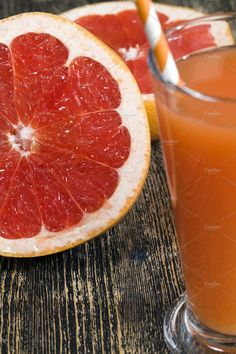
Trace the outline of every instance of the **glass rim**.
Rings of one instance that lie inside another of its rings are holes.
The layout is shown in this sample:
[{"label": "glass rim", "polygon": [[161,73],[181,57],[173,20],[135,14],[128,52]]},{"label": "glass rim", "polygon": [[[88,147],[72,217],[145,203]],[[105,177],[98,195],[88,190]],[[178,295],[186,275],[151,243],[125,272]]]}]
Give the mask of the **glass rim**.
[{"label": "glass rim", "polygon": [[[236,98],[228,97],[222,97],[218,96],[208,95],[196,90],[192,89],[186,85],[182,86],[178,86],[163,78],[163,77],[157,67],[155,58],[152,50],[150,48],[148,58],[148,63],[151,70],[152,74],[156,77],[166,86],[172,90],[178,92],[196,99],[205,101],[210,102],[219,102],[232,103],[236,103]],[[183,24],[179,25],[169,29],[165,32],[167,39],[169,35],[180,30],[190,27],[196,24],[203,24],[206,22],[224,20],[236,19],[236,12],[225,12],[223,13],[218,13],[214,15],[210,15],[202,16],[198,18],[188,21]],[[211,47],[191,53],[189,55],[185,55],[182,57],[187,57],[196,54],[207,52],[208,49],[214,49],[218,47]],[[226,44],[225,48],[233,46],[234,44],[227,46]],[[222,48],[225,46],[220,46],[218,48]]]}]

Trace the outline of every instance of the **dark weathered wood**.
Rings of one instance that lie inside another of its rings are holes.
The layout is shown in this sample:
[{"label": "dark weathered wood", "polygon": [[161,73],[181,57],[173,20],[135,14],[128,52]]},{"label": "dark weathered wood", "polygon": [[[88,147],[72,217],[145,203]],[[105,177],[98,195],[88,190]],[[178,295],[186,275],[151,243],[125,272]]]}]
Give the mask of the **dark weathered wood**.
[{"label": "dark weathered wood", "polygon": [[[98,353],[164,354],[168,352],[163,341],[162,328],[163,316],[168,307],[182,292],[183,288],[173,223],[169,205],[169,199],[159,145],[157,141],[153,146],[153,157],[149,176],[142,194],[134,207],[118,225],[99,238],[67,252],[38,259],[23,260],[0,258],[0,352],[4,354],[85,353]],[[0,16],[2,17],[25,11],[50,11],[56,13],[87,2],[86,0],[55,0],[49,1],[37,0],[0,0]],[[164,0],[162,2],[191,6],[197,9],[215,11],[236,9],[235,0]]]}]

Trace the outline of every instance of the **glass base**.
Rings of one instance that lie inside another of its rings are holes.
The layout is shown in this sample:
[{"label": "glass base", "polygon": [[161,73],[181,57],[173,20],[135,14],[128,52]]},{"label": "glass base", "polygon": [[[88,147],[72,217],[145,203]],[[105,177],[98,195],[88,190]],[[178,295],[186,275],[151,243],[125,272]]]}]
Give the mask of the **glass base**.
[{"label": "glass base", "polygon": [[185,297],[183,296],[178,302],[173,309],[172,309],[166,314],[164,322],[164,335],[165,341],[171,353],[192,354],[214,353],[218,352],[225,353],[236,353],[236,336],[232,336],[221,334],[208,328],[197,321],[192,313],[186,305]]}]

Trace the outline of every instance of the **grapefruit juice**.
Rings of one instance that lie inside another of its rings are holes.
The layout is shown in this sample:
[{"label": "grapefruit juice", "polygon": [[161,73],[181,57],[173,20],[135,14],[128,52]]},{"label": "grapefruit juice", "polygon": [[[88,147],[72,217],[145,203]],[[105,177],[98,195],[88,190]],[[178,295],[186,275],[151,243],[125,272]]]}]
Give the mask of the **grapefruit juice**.
[{"label": "grapefruit juice", "polygon": [[188,93],[176,90],[156,79],[157,103],[161,138],[177,229],[178,240],[187,293],[188,303],[196,318],[203,324],[218,332],[236,335],[236,99],[236,48],[232,46],[203,52],[180,60],[178,64],[181,76],[188,88],[195,90]]}]

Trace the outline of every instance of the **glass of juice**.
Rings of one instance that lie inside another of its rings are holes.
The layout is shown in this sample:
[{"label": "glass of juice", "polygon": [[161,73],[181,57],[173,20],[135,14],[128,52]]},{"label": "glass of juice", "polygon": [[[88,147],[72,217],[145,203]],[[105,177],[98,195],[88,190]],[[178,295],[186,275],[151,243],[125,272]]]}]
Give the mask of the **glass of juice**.
[{"label": "glass of juice", "polygon": [[236,27],[236,14],[222,14],[193,20],[169,30],[167,36],[171,48],[175,55],[181,78],[185,84],[181,87],[174,86],[162,78],[151,51],[149,57],[149,62],[153,75],[161,142],[176,226],[179,249],[186,289],[186,293],[166,316],[164,324],[164,335],[168,346],[174,353],[236,352],[236,47],[233,34]]}]

